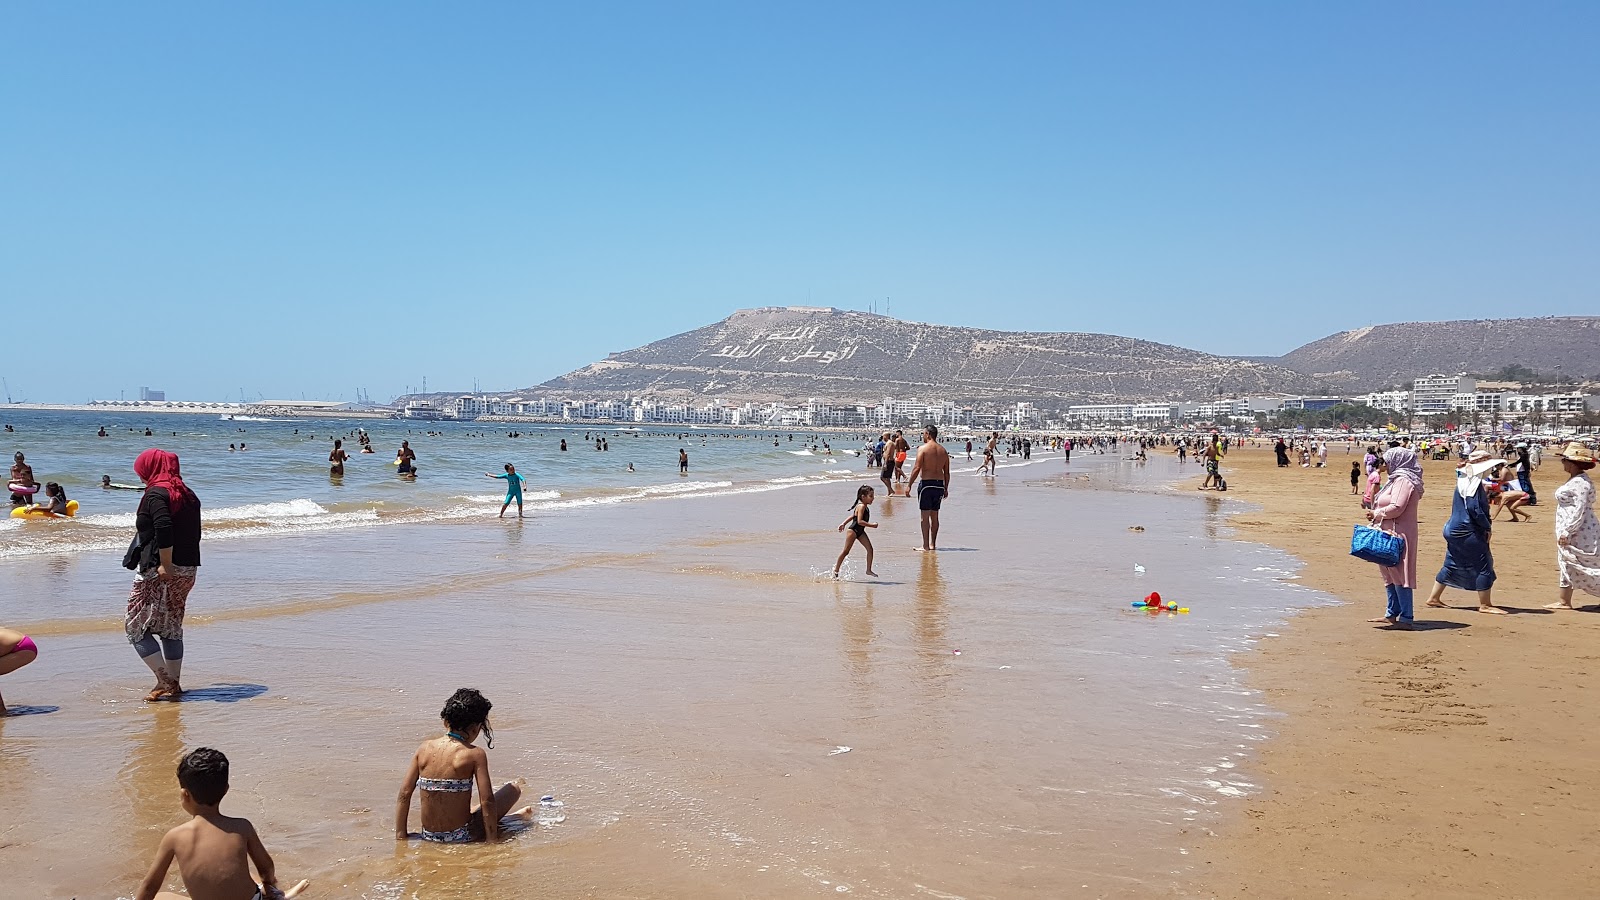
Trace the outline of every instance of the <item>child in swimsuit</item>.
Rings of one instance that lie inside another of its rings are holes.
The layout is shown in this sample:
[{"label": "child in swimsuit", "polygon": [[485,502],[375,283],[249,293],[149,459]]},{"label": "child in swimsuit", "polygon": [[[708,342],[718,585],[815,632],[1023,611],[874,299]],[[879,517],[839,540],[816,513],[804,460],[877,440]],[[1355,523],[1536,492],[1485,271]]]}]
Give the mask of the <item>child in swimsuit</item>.
[{"label": "child in swimsuit", "polygon": [[[286,892],[277,888],[274,864],[249,820],[221,815],[217,807],[229,789],[229,762],[222,752],[208,748],[199,748],[186,755],[178,765],[177,776],[181,789],[182,807],[194,818],[170,830],[160,841],[156,860],[135,894],[136,900],[185,900],[180,894],[160,891],[171,863],[176,859],[190,900],[272,900],[296,897],[309,883],[303,880]],[[262,881],[260,888],[250,876],[249,864],[253,861]]]},{"label": "child in swimsuit", "polygon": [[872,568],[874,549],[865,529],[878,527],[876,523],[870,523],[870,507],[875,497],[875,490],[870,485],[859,486],[855,504],[852,508],[850,517],[838,527],[838,531],[843,532],[848,528],[849,532],[846,537],[844,547],[836,562],[833,572],[834,577],[838,578],[843,562],[847,558],[855,543],[860,542],[866,549],[867,554],[866,567],[866,574],[873,577],[878,577]]},{"label": "child in swimsuit", "polygon": [[32,509],[44,511],[52,515],[63,516],[67,514],[67,497],[62,487],[58,483],[52,482],[45,486],[46,499],[44,503],[35,504]]},{"label": "child in swimsuit", "polygon": [[525,481],[524,477],[517,473],[513,464],[508,463],[504,464],[505,475],[495,475],[491,473],[485,473],[485,477],[507,480],[507,493],[499,515],[502,519],[511,502],[515,502],[518,508],[518,518],[523,518],[523,503],[522,488]]},{"label": "child in swimsuit", "polygon": [[[520,797],[524,781],[509,782],[492,792],[486,750],[472,744],[482,734],[491,748],[493,735],[487,719],[492,704],[475,689],[459,689],[450,697],[440,714],[447,734],[424,742],[413,755],[400,792],[396,810],[395,839],[408,840],[409,813],[413,792],[421,788],[421,839],[439,844],[498,840],[501,816],[532,820],[533,807],[524,807],[511,814],[501,812],[512,808]],[[470,804],[474,784],[478,787],[481,804]]]},{"label": "child in swimsuit", "polygon": [[[9,674],[34,661],[38,654],[38,648],[30,636],[0,626],[0,675]],[[8,714],[2,697],[0,697],[0,718]]]}]

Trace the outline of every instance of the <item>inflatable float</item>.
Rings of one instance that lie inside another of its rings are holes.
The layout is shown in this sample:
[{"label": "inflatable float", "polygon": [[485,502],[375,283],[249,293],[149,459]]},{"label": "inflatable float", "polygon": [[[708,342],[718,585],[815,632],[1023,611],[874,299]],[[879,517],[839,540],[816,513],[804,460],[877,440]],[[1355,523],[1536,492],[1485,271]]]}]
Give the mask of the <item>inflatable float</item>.
[{"label": "inflatable float", "polygon": [[[45,519],[63,517],[42,508],[24,507],[16,507],[11,510],[10,517],[19,519],[32,518]],[[67,500],[65,517],[74,517],[79,507],[77,500]]]},{"label": "inflatable float", "polygon": [[36,493],[40,489],[36,486],[23,485],[16,483],[9,483],[8,488],[10,492],[24,496],[30,496]]}]

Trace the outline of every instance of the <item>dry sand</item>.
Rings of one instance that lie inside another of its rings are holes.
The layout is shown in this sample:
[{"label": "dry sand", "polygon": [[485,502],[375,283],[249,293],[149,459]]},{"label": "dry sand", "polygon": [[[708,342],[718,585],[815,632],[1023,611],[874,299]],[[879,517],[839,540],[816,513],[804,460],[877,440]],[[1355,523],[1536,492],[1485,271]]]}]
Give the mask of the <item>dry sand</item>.
[{"label": "dry sand", "polygon": [[1199,894],[1223,897],[1600,897],[1600,871],[1591,842],[1600,826],[1600,711],[1590,696],[1600,663],[1600,618],[1590,597],[1575,598],[1587,611],[1549,612],[1540,607],[1556,599],[1553,528],[1554,491],[1566,476],[1549,458],[1533,479],[1542,501],[1528,524],[1497,522],[1493,540],[1498,577],[1493,597],[1514,615],[1479,615],[1475,595],[1447,589],[1448,610],[1423,607],[1444,553],[1441,530],[1452,506],[1453,463],[1427,462],[1416,607],[1418,632],[1379,630],[1364,620],[1382,613],[1385,594],[1375,566],[1347,556],[1351,526],[1362,519],[1357,498],[1349,496],[1349,461],[1340,447],[1329,454],[1329,469],[1276,468],[1271,450],[1242,448],[1227,458],[1231,495],[1262,507],[1233,520],[1243,538],[1281,546],[1306,561],[1301,580],[1350,602],[1304,612],[1278,637],[1244,660],[1252,683],[1288,716],[1254,767],[1268,790],[1243,805],[1216,841],[1203,846]]}]

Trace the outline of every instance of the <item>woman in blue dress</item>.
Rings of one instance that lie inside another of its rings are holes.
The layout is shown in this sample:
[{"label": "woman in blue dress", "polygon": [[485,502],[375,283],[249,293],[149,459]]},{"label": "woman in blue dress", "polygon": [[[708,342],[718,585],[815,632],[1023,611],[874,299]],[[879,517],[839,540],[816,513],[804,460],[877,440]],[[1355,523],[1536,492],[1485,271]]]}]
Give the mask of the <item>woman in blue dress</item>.
[{"label": "woman in blue dress", "polygon": [[1452,513],[1443,530],[1446,547],[1446,556],[1426,606],[1445,607],[1442,596],[1446,586],[1476,592],[1479,603],[1478,612],[1490,614],[1505,614],[1505,610],[1492,605],[1491,590],[1496,579],[1490,547],[1491,521],[1488,496],[1482,477],[1505,460],[1491,458],[1487,451],[1476,451],[1457,471],[1457,488],[1452,500]]}]

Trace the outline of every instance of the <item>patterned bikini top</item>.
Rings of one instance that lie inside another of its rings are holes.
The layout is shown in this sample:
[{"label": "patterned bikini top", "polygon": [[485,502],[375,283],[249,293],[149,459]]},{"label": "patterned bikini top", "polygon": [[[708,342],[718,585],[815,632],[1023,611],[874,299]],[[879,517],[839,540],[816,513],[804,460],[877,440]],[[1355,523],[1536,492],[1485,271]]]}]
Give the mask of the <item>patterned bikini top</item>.
[{"label": "patterned bikini top", "polygon": [[458,779],[436,779],[419,777],[417,781],[417,787],[423,791],[432,792],[470,792],[472,788],[472,778]]}]

